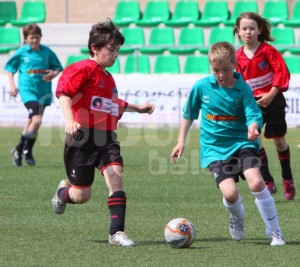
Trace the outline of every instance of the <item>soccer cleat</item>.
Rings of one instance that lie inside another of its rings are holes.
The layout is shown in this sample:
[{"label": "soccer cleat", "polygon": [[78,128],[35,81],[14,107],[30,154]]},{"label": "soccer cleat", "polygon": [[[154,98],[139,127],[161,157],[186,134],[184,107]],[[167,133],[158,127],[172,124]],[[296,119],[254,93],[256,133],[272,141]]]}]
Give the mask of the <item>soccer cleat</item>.
[{"label": "soccer cleat", "polygon": [[113,235],[109,235],[109,244],[115,246],[131,247],[135,245],[135,244],[132,240],[127,237],[126,233],[122,232],[123,231],[118,231]]},{"label": "soccer cleat", "polygon": [[55,194],[52,200],[51,199],[52,204],[52,208],[54,212],[58,214],[62,214],[65,211],[66,207],[66,203],[63,202],[59,199],[58,194],[58,190],[62,188],[70,186],[68,180],[62,180],[59,184]]},{"label": "soccer cleat", "polygon": [[284,198],[287,200],[293,200],[295,196],[296,191],[295,188],[293,179],[287,180],[283,179],[284,194]]},{"label": "soccer cleat", "polygon": [[273,246],[282,246],[286,245],[286,243],[283,236],[280,231],[276,230],[277,231],[272,232],[269,237],[270,245]]},{"label": "soccer cleat", "polygon": [[231,237],[235,240],[238,241],[242,240],[244,236],[244,223],[243,225],[244,219],[244,213],[241,217],[237,217],[230,214],[230,220],[229,229]]},{"label": "soccer cleat", "polygon": [[23,157],[28,165],[32,166],[35,165],[35,160],[32,154],[32,150],[24,150],[23,153]]},{"label": "soccer cleat", "polygon": [[275,194],[277,193],[277,189],[276,185],[274,181],[266,181],[265,183],[268,189],[271,194]]},{"label": "soccer cleat", "polygon": [[14,166],[18,167],[22,166],[22,153],[20,152],[15,148],[14,147],[11,151],[12,157],[12,162]]}]

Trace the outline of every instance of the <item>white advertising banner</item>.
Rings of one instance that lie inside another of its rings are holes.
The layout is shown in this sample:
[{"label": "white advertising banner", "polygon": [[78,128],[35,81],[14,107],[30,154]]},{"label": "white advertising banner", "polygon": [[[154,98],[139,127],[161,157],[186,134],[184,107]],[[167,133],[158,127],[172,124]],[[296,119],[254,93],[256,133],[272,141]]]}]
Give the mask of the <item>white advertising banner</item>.
[{"label": "white advertising banner", "polygon": [[[156,110],[152,115],[132,113],[125,113],[120,122],[124,124],[140,126],[141,125],[155,125],[159,126],[178,125],[180,121],[182,108],[193,84],[204,76],[198,75],[152,75],[133,74],[129,75],[114,75],[115,80],[119,91],[119,97],[129,102],[139,104],[149,102],[156,105]],[[10,96],[9,91],[9,83],[6,75],[0,73],[0,126],[14,127],[13,126],[23,127],[28,115],[20,97],[15,98]],[[300,75],[295,75],[291,77],[289,90],[285,94],[287,102],[286,116],[288,127],[296,127],[300,126]],[[46,109],[43,119],[43,125],[51,127],[64,126],[64,121],[63,116],[57,99],[54,96],[52,105]],[[55,91],[58,78],[53,81],[53,91]]]}]

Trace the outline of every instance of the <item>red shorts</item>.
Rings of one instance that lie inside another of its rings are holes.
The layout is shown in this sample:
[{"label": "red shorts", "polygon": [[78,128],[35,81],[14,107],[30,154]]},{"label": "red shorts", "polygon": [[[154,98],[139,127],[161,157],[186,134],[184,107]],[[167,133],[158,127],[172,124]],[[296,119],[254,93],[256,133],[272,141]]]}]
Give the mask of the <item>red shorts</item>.
[{"label": "red shorts", "polygon": [[88,187],[94,182],[95,168],[96,168],[102,171],[109,165],[118,165],[123,166],[123,160],[120,154],[120,146],[117,140],[117,134],[113,131],[104,131],[92,129],[80,129],[75,135],[67,137],[65,142],[64,159],[66,172],[71,184],[80,187]]}]

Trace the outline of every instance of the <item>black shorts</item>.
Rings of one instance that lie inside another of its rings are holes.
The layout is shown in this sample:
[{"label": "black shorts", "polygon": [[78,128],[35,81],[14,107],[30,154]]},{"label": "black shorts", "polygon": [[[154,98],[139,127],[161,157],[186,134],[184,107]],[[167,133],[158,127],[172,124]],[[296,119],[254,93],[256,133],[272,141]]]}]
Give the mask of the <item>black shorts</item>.
[{"label": "black shorts", "polygon": [[217,186],[224,180],[230,178],[234,178],[237,183],[239,180],[239,175],[244,181],[245,179],[243,174],[247,169],[261,166],[261,161],[258,154],[257,150],[253,148],[245,148],[238,151],[228,159],[226,160],[215,161],[211,163],[208,167],[212,174],[216,182]]},{"label": "black shorts", "polygon": [[263,118],[263,122],[265,126],[264,136],[269,139],[271,138],[282,137],[286,135],[287,129],[287,124],[285,118],[286,114],[285,110],[286,106],[286,102],[285,98],[282,93],[276,95],[276,96],[268,107],[264,108],[265,107],[260,107],[262,112]]},{"label": "black shorts", "polygon": [[31,118],[36,115],[43,115],[45,108],[46,107],[42,105],[38,102],[34,101],[29,101],[24,104],[27,109],[29,113],[28,118]]},{"label": "black shorts", "polygon": [[120,154],[120,146],[117,140],[117,134],[113,131],[103,131],[92,129],[80,129],[75,135],[67,137],[65,142],[64,157],[65,167],[67,175],[72,185],[79,187],[87,187],[91,186],[94,180],[95,168],[99,169],[102,173],[108,165],[118,165],[123,166],[123,160]]}]

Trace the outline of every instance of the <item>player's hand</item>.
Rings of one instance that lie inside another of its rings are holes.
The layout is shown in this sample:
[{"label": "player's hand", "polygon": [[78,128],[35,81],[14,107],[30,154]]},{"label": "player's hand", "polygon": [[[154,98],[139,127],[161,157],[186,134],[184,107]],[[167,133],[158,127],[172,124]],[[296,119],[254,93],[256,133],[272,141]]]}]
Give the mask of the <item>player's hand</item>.
[{"label": "player's hand", "polygon": [[173,149],[170,156],[171,162],[174,164],[176,164],[176,158],[180,158],[183,153],[184,149],[184,145],[183,145],[179,143],[173,148]]},{"label": "player's hand", "polygon": [[139,113],[143,113],[152,114],[154,112],[155,106],[155,105],[148,103],[143,104],[139,105]]},{"label": "player's hand", "polygon": [[253,128],[254,129],[248,129],[248,139],[251,140],[256,140],[258,138],[260,134],[257,129]]},{"label": "player's hand", "polygon": [[52,70],[46,70],[46,74],[43,76],[43,80],[46,82],[50,82],[52,79],[56,77],[57,73],[56,71]]},{"label": "player's hand", "polygon": [[259,98],[256,102],[258,105],[265,108],[269,106],[273,100],[274,99],[274,95],[272,94],[266,94],[258,96]]},{"label": "player's hand", "polygon": [[67,122],[66,120],[65,129],[65,133],[69,135],[73,135],[77,133],[77,130],[81,128],[81,125],[75,121],[73,120],[68,120]]},{"label": "player's hand", "polygon": [[18,90],[16,87],[12,87],[14,88],[11,88],[10,93],[11,96],[16,97],[17,96],[19,91]]}]

